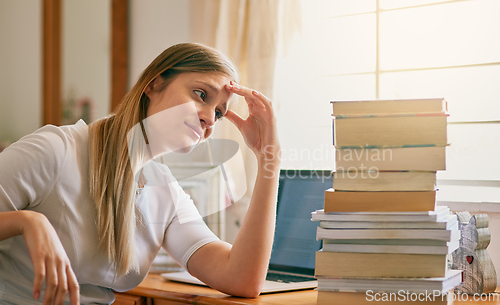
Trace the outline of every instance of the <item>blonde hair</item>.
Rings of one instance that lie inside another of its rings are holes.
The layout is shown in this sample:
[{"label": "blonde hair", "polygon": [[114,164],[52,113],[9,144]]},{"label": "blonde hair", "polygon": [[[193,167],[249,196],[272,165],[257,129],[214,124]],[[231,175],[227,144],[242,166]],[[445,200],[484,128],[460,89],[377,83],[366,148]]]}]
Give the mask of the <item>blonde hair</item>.
[{"label": "blonde hair", "polygon": [[89,155],[90,195],[95,201],[97,213],[97,224],[100,241],[100,246],[105,252],[110,262],[114,264],[118,276],[124,275],[131,271],[139,271],[139,263],[136,256],[135,245],[136,212],[134,203],[137,184],[134,178],[129,157],[129,149],[127,145],[127,133],[137,124],[146,118],[149,99],[144,91],[153,80],[160,76],[164,81],[165,85],[160,90],[164,89],[177,75],[187,72],[212,72],[223,73],[238,82],[238,75],[232,62],[225,56],[216,50],[200,44],[188,43],[181,43],[168,48],[152,61],[142,74],[135,85],[125,97],[112,115],[97,121],[90,125],[89,132]]}]

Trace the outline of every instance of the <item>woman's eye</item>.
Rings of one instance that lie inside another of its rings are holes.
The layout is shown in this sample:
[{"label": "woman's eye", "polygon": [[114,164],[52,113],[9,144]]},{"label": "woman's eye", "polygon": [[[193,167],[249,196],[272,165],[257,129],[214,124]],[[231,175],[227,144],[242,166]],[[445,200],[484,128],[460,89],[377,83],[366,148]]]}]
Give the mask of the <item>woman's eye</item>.
[{"label": "woman's eye", "polygon": [[217,109],[215,112],[215,116],[217,120],[218,120],[222,119],[224,115],[221,111]]},{"label": "woman's eye", "polygon": [[204,101],[206,98],[206,93],[200,90],[194,90],[195,94],[196,94]]}]

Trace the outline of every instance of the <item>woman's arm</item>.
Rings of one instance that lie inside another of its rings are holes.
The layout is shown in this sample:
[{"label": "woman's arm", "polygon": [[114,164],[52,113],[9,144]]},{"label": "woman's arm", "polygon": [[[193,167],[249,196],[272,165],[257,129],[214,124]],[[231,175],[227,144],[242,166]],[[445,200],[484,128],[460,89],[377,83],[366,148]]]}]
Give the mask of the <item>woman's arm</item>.
[{"label": "woman's arm", "polygon": [[[33,211],[51,189],[65,163],[65,157],[68,152],[66,134],[57,127],[48,125],[33,133],[24,137],[0,153],[0,240],[4,240],[18,236],[22,236],[28,249],[33,266],[34,277],[33,284],[33,297],[38,300],[42,293],[42,284],[45,280],[43,304],[63,304],[65,296],[69,292],[71,304],[79,304],[79,291],[77,281],[70,264],[68,257],[55,230],[45,215]],[[9,253],[8,258],[17,255],[17,253]]]},{"label": "woman's arm", "polygon": [[25,211],[14,211],[12,212],[0,212],[0,241],[8,239],[15,236],[21,235],[22,233],[25,220],[24,213],[25,215]]},{"label": "woman's arm", "polygon": [[229,294],[247,297],[255,297],[259,295],[267,272],[273,242],[276,214],[276,206],[279,176],[280,158],[280,147],[277,137],[275,119],[271,103],[264,95],[253,90],[240,86],[231,86],[226,86],[228,91],[244,96],[249,106],[250,115],[245,121],[231,111],[225,116],[236,125],[242,133],[246,143],[256,155],[258,162],[258,172],[249,208],[232,247],[224,242],[212,242],[202,247],[192,255],[188,263],[189,271],[194,275],[212,287]]},{"label": "woman's arm", "polygon": [[0,212],[0,241],[20,235],[23,235],[33,263],[35,276],[33,287],[33,295],[34,299],[38,299],[41,294],[42,284],[45,279],[46,284],[43,304],[63,304],[66,294],[69,292],[71,304],[79,304],[79,286],[75,275],[72,270],[70,262],[56,232],[46,217],[39,213],[25,210],[20,211]]}]

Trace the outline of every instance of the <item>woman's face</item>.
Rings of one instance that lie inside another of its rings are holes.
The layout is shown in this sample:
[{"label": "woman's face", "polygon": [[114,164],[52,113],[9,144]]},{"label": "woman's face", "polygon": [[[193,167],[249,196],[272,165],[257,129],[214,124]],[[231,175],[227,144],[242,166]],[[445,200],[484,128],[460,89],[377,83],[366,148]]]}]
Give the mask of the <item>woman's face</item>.
[{"label": "woman's face", "polygon": [[187,72],[179,75],[172,80],[163,91],[154,90],[154,86],[158,86],[162,80],[158,78],[144,90],[150,101],[145,122],[146,130],[151,149],[155,156],[164,152],[171,151],[189,152],[202,140],[209,137],[216,122],[220,118],[226,113],[231,93],[227,91],[225,85],[229,83],[231,79],[224,74],[213,72],[205,73]]}]

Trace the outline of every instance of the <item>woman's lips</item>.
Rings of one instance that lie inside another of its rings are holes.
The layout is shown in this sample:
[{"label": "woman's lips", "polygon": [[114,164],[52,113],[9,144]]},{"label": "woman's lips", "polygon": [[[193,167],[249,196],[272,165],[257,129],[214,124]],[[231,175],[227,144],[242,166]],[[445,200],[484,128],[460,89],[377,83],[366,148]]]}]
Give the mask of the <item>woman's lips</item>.
[{"label": "woman's lips", "polygon": [[199,139],[202,137],[203,132],[201,128],[197,126],[192,125],[186,122],[185,123],[191,130],[194,135]]}]

